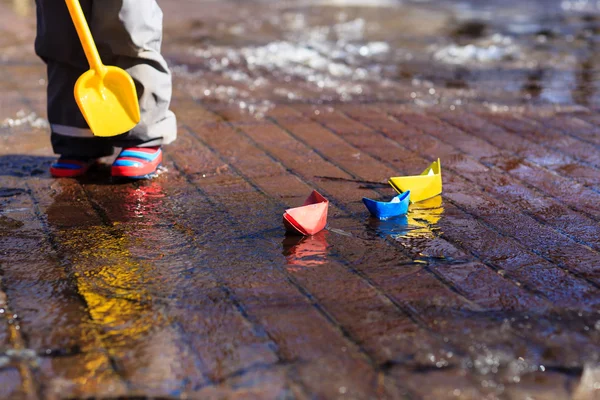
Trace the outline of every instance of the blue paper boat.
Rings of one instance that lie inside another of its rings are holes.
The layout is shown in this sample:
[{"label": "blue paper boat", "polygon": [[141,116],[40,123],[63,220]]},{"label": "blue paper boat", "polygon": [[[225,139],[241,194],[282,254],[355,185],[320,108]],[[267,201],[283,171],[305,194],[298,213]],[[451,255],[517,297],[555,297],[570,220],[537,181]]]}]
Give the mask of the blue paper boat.
[{"label": "blue paper boat", "polygon": [[407,191],[395,197],[390,202],[381,202],[366,198],[363,198],[363,202],[372,215],[382,220],[397,216],[402,215],[407,213],[410,200],[410,191]]}]

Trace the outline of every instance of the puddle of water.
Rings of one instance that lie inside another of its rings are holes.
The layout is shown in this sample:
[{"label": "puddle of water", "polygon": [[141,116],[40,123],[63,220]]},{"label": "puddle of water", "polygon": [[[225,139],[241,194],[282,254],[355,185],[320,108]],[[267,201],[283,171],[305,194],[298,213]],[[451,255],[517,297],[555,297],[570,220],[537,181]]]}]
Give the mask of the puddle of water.
[{"label": "puddle of water", "polygon": [[[592,2],[498,2],[486,1],[474,2],[427,1],[421,2],[339,0],[329,1],[297,2],[294,6],[250,1],[252,7],[240,4],[240,18],[229,24],[210,22],[190,32],[191,40],[173,39],[174,46],[186,47],[185,56],[174,70],[183,89],[206,101],[226,101],[257,114],[263,113],[274,102],[315,102],[397,99],[410,88],[411,100],[423,105],[462,100],[465,90],[473,88],[481,92],[481,99],[491,98],[501,107],[503,99],[493,87],[510,94],[560,103],[595,102],[595,89],[581,95],[595,78],[592,59],[587,76],[578,71],[580,61],[590,55],[596,33],[584,34],[596,21],[579,17],[578,12],[596,12]],[[162,221],[165,195],[156,180],[115,189],[119,211],[110,210],[115,227],[95,226],[75,230],[61,224],[66,219],[64,206],[48,210],[49,224],[62,236],[61,245],[78,273],[74,280],[80,294],[85,298],[94,321],[115,344],[114,355],[148,333],[147,329],[168,323],[151,300],[156,288],[144,273],[147,267],[140,247],[152,243],[151,228]],[[333,228],[308,238],[286,237],[274,250],[285,257],[285,268],[293,273],[326,265],[330,252],[328,241],[344,240],[361,242],[358,252],[382,237],[394,239],[416,254],[439,234],[438,225],[444,213],[442,198],[438,197],[412,206],[407,216],[381,221],[370,219],[352,231]],[[538,360],[531,361],[500,349],[485,348],[474,345],[473,356],[461,367],[485,377],[486,387],[500,387],[504,381],[518,382],[521,377],[540,368]],[[252,264],[245,255],[250,254],[258,265],[270,266],[251,240],[232,240],[212,244],[219,254],[231,256],[233,266]],[[20,169],[25,161],[0,157],[0,175],[29,176],[35,172]],[[40,120],[37,116],[23,114],[2,123],[4,127],[33,126]],[[597,381],[597,368],[589,367],[582,380],[583,390]],[[444,255],[428,253],[415,262],[443,261]],[[383,257],[397,256],[384,254],[377,258],[376,266],[393,263]],[[2,215],[0,224],[11,228],[15,222]],[[224,214],[217,214],[212,225],[219,229]],[[545,4],[544,13],[535,13],[533,5]],[[193,250],[183,248],[180,253],[190,259]],[[556,325],[562,330],[575,329],[564,323]],[[460,334],[468,341],[470,334],[459,327]],[[516,330],[528,331],[531,327],[514,325]],[[365,250],[364,263],[374,258]],[[159,237],[154,242],[163,244],[169,238]],[[40,166],[49,161],[42,159],[32,164]],[[497,83],[509,75],[511,83]],[[574,55],[571,46],[582,52]],[[19,194],[8,190],[6,196]],[[500,321],[498,330],[506,328]]]},{"label": "puddle of water", "polygon": [[437,196],[435,197],[416,204],[412,204],[409,208],[408,221],[409,224],[417,228],[409,232],[403,238],[433,237],[436,230],[437,232],[437,225],[441,218],[444,212],[442,196]]},{"label": "puddle of water", "polygon": [[367,227],[375,231],[378,236],[382,238],[392,237],[393,239],[402,237],[415,228],[415,227],[409,225],[409,219],[404,215],[398,217],[390,218],[385,220],[381,220],[371,217],[367,220]]},{"label": "puddle of water", "polygon": [[[92,216],[93,211],[83,206],[72,206],[73,193],[68,184],[61,181],[56,187],[58,191],[53,203],[47,210],[47,221],[60,245],[60,252],[68,261],[70,274],[79,294],[85,301],[92,323],[98,331],[110,355],[119,359],[125,356],[125,351],[144,341],[151,331],[158,329],[167,323],[161,309],[157,305],[152,293],[157,284],[152,278],[153,265],[140,254],[139,236],[146,238],[150,233],[146,229],[161,222],[160,215],[163,209],[161,202],[164,197],[161,187],[154,181],[145,182],[138,186],[131,185],[117,186],[111,191],[111,197],[115,202],[112,218],[115,224],[111,226],[103,224],[99,218]],[[143,254],[149,257],[161,250],[146,246]],[[65,208],[78,210],[66,215]],[[56,314],[47,318],[59,318]]]},{"label": "puddle of water", "polygon": [[317,267],[327,263],[328,255],[327,231],[322,231],[315,235],[306,237],[294,236],[286,236],[282,242],[283,252],[281,253],[285,256],[286,262],[286,269],[291,272],[298,272],[305,268]]},{"label": "puddle of water", "polygon": [[520,105],[528,102],[589,105],[598,103],[594,45],[598,41],[600,10],[596,1],[527,0],[523,1],[382,1],[358,1],[304,1],[276,4],[266,1],[252,1],[240,6],[239,16],[229,16],[227,22],[203,20],[200,15],[185,35],[175,33],[172,42],[166,47],[180,80],[180,89],[205,102],[227,102],[255,114],[262,114],[274,103],[312,102],[403,101],[422,106],[441,105],[455,108],[474,102],[495,107]]}]

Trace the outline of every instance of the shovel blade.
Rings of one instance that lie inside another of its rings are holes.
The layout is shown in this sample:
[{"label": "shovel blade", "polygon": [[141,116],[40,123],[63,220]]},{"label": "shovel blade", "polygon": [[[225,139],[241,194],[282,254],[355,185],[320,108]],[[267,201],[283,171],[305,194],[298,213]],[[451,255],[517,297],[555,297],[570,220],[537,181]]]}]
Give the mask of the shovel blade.
[{"label": "shovel blade", "polygon": [[106,66],[106,73],[102,77],[93,70],[89,70],[80,77],[76,83],[74,92],[77,103],[85,119],[94,135],[104,137],[115,136],[128,132],[140,122],[140,113],[137,95],[133,80],[127,72],[119,68],[111,66]]}]

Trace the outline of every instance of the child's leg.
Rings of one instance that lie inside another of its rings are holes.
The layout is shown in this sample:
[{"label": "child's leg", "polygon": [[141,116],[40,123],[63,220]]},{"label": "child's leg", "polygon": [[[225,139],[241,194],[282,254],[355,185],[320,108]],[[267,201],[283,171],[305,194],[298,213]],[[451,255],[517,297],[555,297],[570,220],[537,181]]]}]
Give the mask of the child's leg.
[{"label": "child's leg", "polygon": [[[82,48],[71,20],[64,0],[36,0],[37,10],[37,35],[35,43],[36,53],[47,63],[47,110],[52,133],[51,138],[54,152],[68,158],[89,159],[97,158],[113,154],[113,146],[110,141],[93,136],[75,101],[73,91],[75,83],[79,76],[89,69]],[[91,0],[82,0],[81,4],[85,14],[89,17],[92,7]]]},{"label": "child's leg", "polygon": [[176,139],[176,117],[169,109],[171,97],[171,74],[160,52],[162,36],[162,12],[155,0],[80,0],[82,6],[103,61],[106,65],[115,65],[127,70],[135,81],[140,102],[141,121],[132,131],[112,138],[95,138],[89,129],[74,100],[73,87],[78,77],[89,68],[64,0],[37,0],[38,34],[36,40],[36,52],[48,65],[48,113],[53,132],[52,140],[55,151],[60,154],[74,153],[83,156],[100,156],[112,154],[112,147],[151,147],[169,143]]},{"label": "child's leg", "polygon": [[126,135],[117,137],[111,142],[118,147],[151,147],[169,143],[175,140],[177,131],[175,115],[169,110],[172,90],[172,77],[166,62],[161,53],[163,13],[155,0],[93,0],[92,5],[92,15],[91,28],[104,63],[125,69],[135,81],[139,99],[141,115],[141,122]]}]

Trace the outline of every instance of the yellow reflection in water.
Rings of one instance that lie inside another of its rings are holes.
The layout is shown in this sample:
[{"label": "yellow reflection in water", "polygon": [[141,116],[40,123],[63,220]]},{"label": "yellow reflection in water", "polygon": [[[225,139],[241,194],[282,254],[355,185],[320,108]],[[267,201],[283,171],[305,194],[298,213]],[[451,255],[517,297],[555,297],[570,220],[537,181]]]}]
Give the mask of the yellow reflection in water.
[{"label": "yellow reflection in water", "polygon": [[407,230],[405,234],[397,236],[401,238],[433,238],[437,229],[437,224],[440,220],[443,214],[444,210],[442,202],[442,196],[436,196],[436,197],[417,203],[410,205],[407,217],[408,221],[407,222],[411,229]]},{"label": "yellow reflection in water", "polygon": [[153,330],[167,324],[166,317],[152,306],[152,297],[147,289],[151,277],[145,273],[149,265],[131,253],[132,247],[140,248],[139,239],[131,235],[139,224],[148,224],[153,217],[159,214],[158,210],[147,210],[151,217],[143,218],[146,202],[161,190],[148,189],[150,196],[140,195],[139,190],[131,187],[113,192],[119,209],[116,213],[120,222],[130,222],[128,230],[102,224],[94,211],[86,207],[84,202],[78,203],[71,199],[82,197],[76,188],[65,185],[62,192],[56,195],[54,204],[48,208],[48,222],[57,237],[61,253],[68,259],[78,293],[85,301],[94,329],[89,331],[88,336],[80,338],[85,359],[85,371],[79,371],[70,381],[77,387],[100,387],[105,379],[111,379],[112,368],[108,356],[122,358]]},{"label": "yellow reflection in water", "polygon": [[444,210],[441,195],[434,198],[410,205],[408,214],[384,220],[379,220],[375,218],[369,218],[367,225],[376,232],[381,237],[390,237],[397,240],[408,239],[430,239],[435,237],[438,229],[437,223],[439,222],[443,214]]},{"label": "yellow reflection in water", "polygon": [[77,285],[80,293],[86,301],[91,316],[96,324],[100,326],[105,335],[111,337],[111,341],[118,339],[117,343],[123,343],[137,339],[153,326],[154,314],[149,310],[150,296],[145,288],[142,265],[134,259],[127,249],[128,239],[107,232],[105,227],[93,227],[88,229],[72,231],[73,239],[68,241],[75,256],[74,270],[81,271],[77,275]]},{"label": "yellow reflection in water", "polygon": [[[93,323],[97,328],[105,348],[110,356],[120,356],[151,330],[164,323],[162,315],[153,311],[151,305],[151,297],[145,287],[144,266],[133,257],[127,249],[128,239],[106,231],[106,227],[100,226],[83,229],[74,229],[69,232],[70,238],[62,241],[63,245],[67,246],[72,257],[72,268],[76,271],[75,280],[79,294],[84,298]],[[88,377],[96,371],[104,360],[93,360],[88,361],[89,374],[80,375],[79,380],[81,384],[85,384]]]},{"label": "yellow reflection in water", "polygon": [[443,249],[439,250],[439,246],[434,243],[436,238],[440,234],[439,230],[438,223],[442,217],[444,210],[441,195],[434,198],[417,203],[409,205],[409,211],[406,215],[381,221],[371,217],[368,222],[368,226],[376,232],[378,236],[385,238],[391,238],[401,244],[404,248],[408,250],[415,262],[426,262],[421,258],[444,258]]}]

